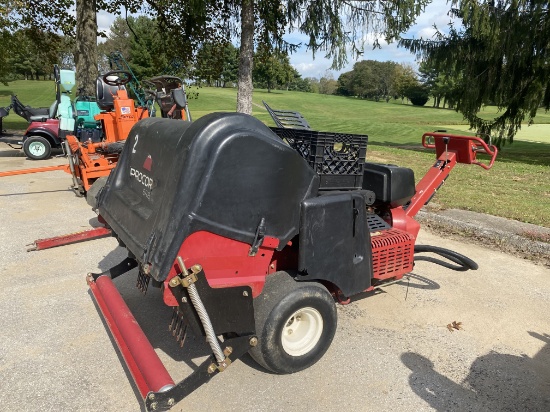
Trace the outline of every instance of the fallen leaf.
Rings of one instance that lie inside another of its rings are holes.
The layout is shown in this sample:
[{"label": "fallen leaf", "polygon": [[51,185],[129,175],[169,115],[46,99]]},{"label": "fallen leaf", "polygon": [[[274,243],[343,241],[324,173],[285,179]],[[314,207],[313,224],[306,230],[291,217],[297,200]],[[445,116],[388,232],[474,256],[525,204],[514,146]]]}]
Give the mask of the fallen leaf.
[{"label": "fallen leaf", "polygon": [[454,322],[450,323],[446,326],[447,328],[450,332],[454,332],[454,330],[461,330],[462,328],[462,322],[452,321]]}]

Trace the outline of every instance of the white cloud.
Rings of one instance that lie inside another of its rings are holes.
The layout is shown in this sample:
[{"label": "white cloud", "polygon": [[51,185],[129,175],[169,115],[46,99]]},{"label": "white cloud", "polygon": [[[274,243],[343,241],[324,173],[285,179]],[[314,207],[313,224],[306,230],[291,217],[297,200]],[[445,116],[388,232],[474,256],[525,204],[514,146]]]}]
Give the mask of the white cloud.
[{"label": "white cloud", "polygon": [[113,14],[110,14],[104,11],[101,11],[97,13],[97,18],[98,30],[101,32],[105,32],[108,36],[110,27],[114,21],[117,16]]},{"label": "white cloud", "polygon": [[432,39],[436,32],[436,29],[432,27],[426,27],[421,29],[416,33],[415,37],[417,38],[428,39]]}]

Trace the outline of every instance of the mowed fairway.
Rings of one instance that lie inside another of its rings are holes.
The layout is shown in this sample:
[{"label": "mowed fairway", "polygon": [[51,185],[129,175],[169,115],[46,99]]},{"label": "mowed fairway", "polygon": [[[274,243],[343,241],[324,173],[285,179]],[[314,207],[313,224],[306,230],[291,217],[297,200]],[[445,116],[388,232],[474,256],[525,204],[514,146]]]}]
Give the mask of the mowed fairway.
[{"label": "mowed fairway", "polygon": [[[271,127],[275,125],[261,103],[263,99],[273,108],[299,111],[316,130],[344,132],[369,135],[367,161],[391,163],[412,168],[418,181],[433,164],[435,157],[433,152],[422,149],[420,144],[422,133],[442,129],[466,134],[468,127],[461,114],[451,110],[433,108],[429,106],[417,107],[397,101],[385,102],[375,102],[358,99],[298,92],[255,90],[253,100],[253,115]],[[524,126],[512,145],[505,145],[493,169],[486,171],[476,166],[466,165],[457,166],[434,200],[442,208],[455,208],[466,209],[550,227],[550,115],[541,110],[535,120],[535,125],[530,127]],[[194,119],[215,111],[236,111],[236,89],[206,88],[191,87],[188,91],[190,96],[189,105]],[[8,105],[11,92],[17,94],[23,103],[33,106],[48,106],[54,100],[54,89],[52,81],[16,81],[7,86],[0,85],[0,108]],[[4,128],[25,128],[27,123],[12,112],[4,121]],[[496,107],[488,107],[483,110],[482,116],[489,117],[497,115]]]}]

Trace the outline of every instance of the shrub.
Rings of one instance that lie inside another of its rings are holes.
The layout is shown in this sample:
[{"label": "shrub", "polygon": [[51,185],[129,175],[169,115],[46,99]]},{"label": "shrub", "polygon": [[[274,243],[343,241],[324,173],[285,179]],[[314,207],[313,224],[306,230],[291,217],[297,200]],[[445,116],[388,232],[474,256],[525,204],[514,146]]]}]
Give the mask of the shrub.
[{"label": "shrub", "polygon": [[409,88],[406,92],[406,97],[410,100],[413,105],[420,106],[424,106],[429,99],[429,93],[426,87],[422,85],[416,85]]}]

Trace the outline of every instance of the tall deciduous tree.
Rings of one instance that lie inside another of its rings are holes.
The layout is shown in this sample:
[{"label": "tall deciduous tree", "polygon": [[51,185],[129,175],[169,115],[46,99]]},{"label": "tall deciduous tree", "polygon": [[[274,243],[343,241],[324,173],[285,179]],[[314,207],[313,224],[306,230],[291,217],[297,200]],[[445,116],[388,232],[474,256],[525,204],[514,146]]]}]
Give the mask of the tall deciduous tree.
[{"label": "tall deciduous tree", "polygon": [[[478,132],[487,134],[498,133],[498,143],[513,141],[513,137],[524,121],[532,122],[540,106],[548,110],[550,106],[550,12],[547,0],[452,0],[452,13],[461,19],[462,27],[458,28],[451,26],[449,34],[439,33],[434,41],[404,39],[400,44],[433,62],[436,68],[456,79],[458,89],[456,107]],[[500,110],[498,117],[487,120],[478,116],[481,107],[487,104],[497,105]]]},{"label": "tall deciduous tree", "polygon": [[429,89],[430,93],[433,97],[433,106],[439,108],[443,103],[443,109],[447,104],[450,109],[454,108],[454,103],[460,96],[459,90],[457,88],[457,84],[460,79],[461,73],[457,78],[456,75],[452,76],[435,68],[432,61],[429,59],[421,62],[418,70],[423,83]]},{"label": "tall deciduous tree", "polygon": [[339,90],[341,94],[358,96],[362,98],[371,98],[377,101],[384,99],[387,101],[392,97],[396,74],[397,63],[389,61],[383,62],[368,60],[364,60],[354,64],[352,71],[345,73],[339,77]]},{"label": "tall deciduous tree", "polygon": [[0,48],[0,82],[6,85],[10,72],[7,61],[12,47],[12,35],[9,29],[10,24],[9,15],[9,10],[8,5],[3,2],[0,5],[0,40],[2,43],[3,47]]},{"label": "tall deciduous tree", "polygon": [[203,44],[197,54],[196,64],[192,74],[195,79],[205,83],[210,86],[218,86],[225,87],[229,85],[237,84],[239,51],[231,42],[223,44],[217,44],[207,43]]},{"label": "tall deciduous tree", "polygon": [[280,85],[288,85],[293,78],[295,71],[290,64],[288,55],[278,50],[273,51],[267,51],[260,46],[254,57],[253,79],[254,83],[261,83],[262,87],[267,87],[268,92]]},{"label": "tall deciduous tree", "polygon": [[[359,53],[363,51],[364,39],[373,34],[375,47],[380,37],[390,41],[409,28],[430,0],[230,0],[213,0],[174,2],[170,0],[95,0],[89,1],[77,0],[77,12],[80,8],[120,12],[121,6],[130,12],[142,11],[156,18],[166,35],[176,39],[173,44],[179,46],[178,56],[193,56],[201,43],[207,40],[226,42],[236,37],[240,38],[240,50],[237,107],[239,112],[252,113],[252,76],[254,43],[275,46],[282,50],[293,50],[297,45],[285,43],[283,36],[288,32],[304,33],[308,39],[306,46],[315,53],[321,52],[328,58],[333,60],[333,68],[341,68],[347,61],[347,55],[351,52]],[[55,2],[42,0],[32,9],[19,8],[23,17],[36,21],[40,20],[37,16],[43,15],[63,21],[63,28],[67,28],[70,15],[67,11],[72,4],[70,0],[59,0]],[[89,27],[85,24],[81,27],[83,36],[78,38],[78,42],[84,41],[87,45],[79,46],[78,71],[83,71],[85,80],[90,77],[85,65],[79,65],[86,57],[91,59],[86,65],[95,67],[95,54],[83,52],[94,49],[88,28],[97,23],[85,10]]]},{"label": "tall deciduous tree", "polygon": [[95,81],[98,76],[97,61],[97,29],[98,31],[96,12],[96,0],[76,0],[76,50],[75,54],[76,72],[76,81],[84,95],[91,96],[95,95]]},{"label": "tall deciduous tree", "polygon": [[[42,48],[41,53],[48,56],[59,46],[57,41],[49,42],[54,37],[47,38],[54,34],[61,33],[67,36],[72,33],[75,25],[75,18],[69,11],[75,0],[39,1],[0,0],[0,40],[2,41],[0,49],[0,81],[6,81],[12,69],[9,60],[14,58],[14,52],[20,52],[14,33],[25,30],[26,35],[36,46]],[[47,72],[51,72],[51,67]]]},{"label": "tall deciduous tree", "polygon": [[240,51],[237,108],[239,112],[252,113],[252,77],[254,44],[270,45],[281,50],[292,50],[294,45],[284,42],[283,35],[289,32],[298,32],[306,35],[308,39],[306,46],[316,54],[320,52],[333,61],[333,68],[341,68],[347,61],[347,54],[363,52],[364,40],[369,33],[375,38],[374,45],[378,45],[378,39],[383,38],[390,41],[409,28],[430,0],[370,0],[363,1],[341,0],[207,0],[199,2],[174,2],[166,0],[148,0],[144,3],[136,0],[114,0],[105,6],[115,12],[123,4],[131,11],[143,10],[156,16],[167,32],[181,39],[179,45],[186,49],[190,57],[201,42],[216,39],[227,41],[235,37],[240,39]]},{"label": "tall deciduous tree", "polygon": [[334,78],[333,74],[328,69],[319,81],[319,93],[329,95],[335,94],[338,88],[338,82]]},{"label": "tall deciduous tree", "polygon": [[9,66],[10,74],[27,79],[38,79],[41,77],[50,77],[53,72],[53,64],[59,64],[62,56],[62,49],[68,45],[64,38],[55,34],[43,32],[36,29],[21,29],[14,32],[10,37],[11,49],[6,59],[7,66]]},{"label": "tall deciduous tree", "polygon": [[417,76],[414,70],[411,65],[400,64],[395,67],[394,72],[394,80],[391,89],[391,93],[395,99],[401,98],[403,104],[403,99],[407,96],[410,89],[418,85],[418,81]]}]

